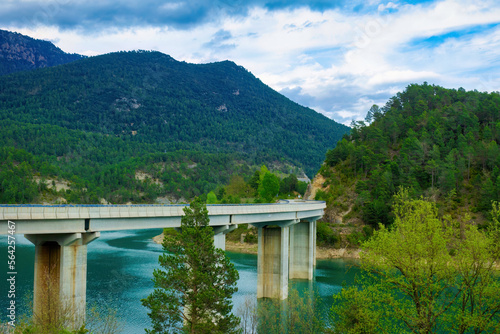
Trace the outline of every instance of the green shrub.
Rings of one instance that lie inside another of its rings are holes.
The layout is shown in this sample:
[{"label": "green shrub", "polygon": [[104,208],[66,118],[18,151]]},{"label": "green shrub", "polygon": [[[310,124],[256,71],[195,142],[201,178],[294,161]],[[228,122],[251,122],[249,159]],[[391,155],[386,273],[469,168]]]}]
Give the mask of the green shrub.
[{"label": "green shrub", "polygon": [[244,240],[245,242],[254,244],[257,243],[258,239],[258,238],[255,234],[251,233],[247,233],[244,238]]},{"label": "green shrub", "polygon": [[363,228],[363,232],[367,240],[368,239],[373,235],[373,228],[370,226],[364,226]]},{"label": "green shrub", "polygon": [[164,236],[176,236],[178,234],[177,230],[174,229],[176,228],[164,228],[163,231]]},{"label": "green shrub", "polygon": [[355,231],[345,237],[347,238],[347,240],[351,246],[360,246],[361,244],[365,239],[364,235],[361,232]]},{"label": "green shrub", "polygon": [[340,240],[340,238],[339,234],[334,232],[330,226],[326,223],[321,221],[317,223],[317,240],[318,244],[323,245],[328,245],[332,246]]},{"label": "green shrub", "polygon": [[319,200],[326,201],[328,196],[326,192],[321,190],[317,190],[315,197],[315,200]]},{"label": "green shrub", "polygon": [[363,221],[368,224],[375,228],[377,228],[380,223],[386,226],[392,224],[392,217],[390,214],[390,208],[387,203],[380,199],[373,200],[375,201],[365,203],[363,207],[362,214]]}]

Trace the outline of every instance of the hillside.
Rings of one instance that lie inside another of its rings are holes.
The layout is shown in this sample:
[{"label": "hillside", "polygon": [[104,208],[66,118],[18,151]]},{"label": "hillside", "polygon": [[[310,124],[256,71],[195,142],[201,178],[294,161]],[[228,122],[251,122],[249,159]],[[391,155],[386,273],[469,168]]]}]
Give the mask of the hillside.
[{"label": "hillside", "polygon": [[4,75],[16,72],[48,67],[54,66],[71,62],[83,58],[83,56],[76,54],[69,54],[64,52],[60,49],[50,42],[31,38],[18,33],[0,30],[0,75]]},{"label": "hillside", "polygon": [[[39,183],[22,186],[33,191],[25,198],[14,191],[5,191],[10,185],[3,185],[3,201],[28,202],[41,200],[40,194],[47,191],[70,202],[97,202],[102,199],[115,203],[155,201],[158,197],[187,198],[214,190],[219,184],[227,184],[231,174],[238,173],[247,178],[262,164],[290,173],[304,171],[311,177],[319,169],[327,148],[332,147],[349,129],[312,110],[298,105],[268,87],[242,67],[229,61],[199,65],[180,62],[163,53],[139,51],[116,53],[82,59],[65,65],[9,75],[0,82],[0,140],[5,158],[0,172],[23,175],[35,175],[49,181],[48,189]],[[70,187],[69,191],[55,193],[50,185],[62,178]],[[9,180],[11,189],[18,189],[20,185]],[[23,173],[19,170],[24,160],[28,165]]]},{"label": "hillside", "polygon": [[354,231],[351,241],[355,243],[372,233],[368,227],[361,231],[363,225],[375,227],[380,223],[387,225],[392,222],[391,203],[392,196],[400,186],[410,188],[413,196],[430,197],[436,201],[441,215],[449,214],[465,223],[470,219],[482,224],[491,208],[491,200],[500,200],[500,94],[442,88],[426,84],[411,85],[388,101],[384,108],[372,107],[367,116],[367,122],[355,122],[351,134],[345,135],[336,147],[328,152],[320,173],[325,179],[320,189],[316,189],[315,197],[327,200],[328,207],[325,219],[336,232],[346,235]]}]

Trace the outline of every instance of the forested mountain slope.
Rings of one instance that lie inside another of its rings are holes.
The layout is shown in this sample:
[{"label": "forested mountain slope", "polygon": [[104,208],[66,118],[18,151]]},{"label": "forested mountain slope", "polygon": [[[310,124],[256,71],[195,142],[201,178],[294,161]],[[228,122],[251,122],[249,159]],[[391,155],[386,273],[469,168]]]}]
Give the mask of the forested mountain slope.
[{"label": "forested mountain slope", "polygon": [[400,186],[410,188],[414,196],[430,197],[436,200],[441,214],[449,214],[465,220],[467,212],[477,223],[491,208],[491,200],[500,200],[500,94],[442,88],[425,83],[421,85],[412,84],[389,100],[383,108],[372,107],[367,116],[367,122],[355,122],[350,134],[345,136],[334,149],[328,151],[325,162],[320,172],[327,180],[315,197],[326,199],[328,203],[327,219],[338,224],[343,216],[343,224],[365,223],[375,227],[379,223],[388,224],[392,221],[391,198]]},{"label": "forested mountain slope", "polygon": [[17,33],[4,30],[0,30],[0,75],[3,75],[20,71],[32,70],[34,69],[54,66],[71,62],[83,58],[83,56],[76,54],[69,54],[64,52],[52,43],[47,41],[39,40]]},{"label": "forested mountain slope", "polygon": [[[54,194],[72,202],[95,202],[103,198],[114,203],[152,201],[159,196],[190,197],[213,190],[217,185],[227,183],[231,174],[251,175],[254,167],[265,164],[296,172],[302,168],[310,177],[318,170],[328,147],[332,147],[349,129],[318,113],[295,103],[269,88],[242,67],[228,61],[198,65],[179,62],[162,53],[140,51],[116,53],[82,59],[65,65],[5,76],[0,83],[0,142],[5,156],[0,172],[23,175],[38,175],[46,180],[64,179],[70,190]],[[28,197],[15,192],[20,186],[3,174],[3,181],[0,202],[30,202],[40,200],[39,194],[48,190],[38,183],[23,185],[27,190],[33,188]],[[48,182],[49,191],[57,187]]]}]

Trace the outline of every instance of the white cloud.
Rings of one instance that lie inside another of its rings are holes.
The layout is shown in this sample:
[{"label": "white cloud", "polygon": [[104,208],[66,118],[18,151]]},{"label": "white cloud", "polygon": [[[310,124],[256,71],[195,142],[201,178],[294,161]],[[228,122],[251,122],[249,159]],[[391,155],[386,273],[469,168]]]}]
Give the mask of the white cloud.
[{"label": "white cloud", "polygon": [[176,10],[186,5],[185,3],[181,2],[172,2],[170,3],[166,3],[160,6],[159,9],[167,11]]},{"label": "white cloud", "polygon": [[378,10],[379,12],[383,12],[388,9],[393,10],[391,9],[396,9],[400,6],[392,2],[390,2],[386,4],[381,4],[378,6]]},{"label": "white cloud", "polygon": [[368,81],[368,85],[374,86],[383,84],[413,82],[419,81],[439,78],[438,74],[433,72],[427,71],[398,70],[392,70],[381,73],[377,73],[370,77]]},{"label": "white cloud", "polygon": [[[80,31],[60,30],[55,27],[40,27],[32,30],[9,28],[37,38],[59,40],[57,45],[66,51],[92,55],[121,50],[144,49],[159,50],[177,59],[192,62],[208,62],[229,59],[247,68],[265,83],[326,115],[344,123],[350,123],[350,119],[363,119],[372,104],[382,105],[393,95],[411,83],[426,81],[452,88],[500,90],[500,28],[492,26],[500,21],[500,5],[495,1],[475,1],[444,0],[417,5],[401,5],[397,2],[373,3],[375,11],[363,14],[334,9],[321,12],[303,8],[270,11],[259,7],[250,8],[246,16],[220,16],[216,22],[212,21],[184,30],[153,27],[134,27],[104,31],[96,35],[86,35]],[[451,35],[438,43],[414,42],[464,29],[476,27],[475,33]],[[216,33],[227,32],[223,44],[232,46],[216,48]],[[181,6],[180,2],[169,6]]]}]

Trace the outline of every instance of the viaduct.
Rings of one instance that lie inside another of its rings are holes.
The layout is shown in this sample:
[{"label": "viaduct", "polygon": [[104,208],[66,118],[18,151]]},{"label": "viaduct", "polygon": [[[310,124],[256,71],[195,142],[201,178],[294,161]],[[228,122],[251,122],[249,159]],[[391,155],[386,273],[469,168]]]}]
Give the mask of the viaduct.
[{"label": "viaduct", "polygon": [[[34,313],[40,311],[46,304],[48,281],[55,282],[60,305],[69,305],[75,312],[75,323],[82,323],[85,318],[87,270],[87,244],[99,237],[101,231],[171,228],[180,228],[184,205],[0,205],[0,234],[8,234],[8,221],[15,222],[15,234],[22,234],[35,245],[34,284]],[[287,299],[289,278],[312,280],[315,263],[316,237],[316,220],[322,217],[326,203],[319,201],[290,200],[274,204],[218,205],[207,205],[210,221],[209,225],[214,229],[214,245],[225,250],[225,234],[233,230],[240,224],[250,224],[258,228],[258,266],[257,297]]]}]

